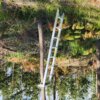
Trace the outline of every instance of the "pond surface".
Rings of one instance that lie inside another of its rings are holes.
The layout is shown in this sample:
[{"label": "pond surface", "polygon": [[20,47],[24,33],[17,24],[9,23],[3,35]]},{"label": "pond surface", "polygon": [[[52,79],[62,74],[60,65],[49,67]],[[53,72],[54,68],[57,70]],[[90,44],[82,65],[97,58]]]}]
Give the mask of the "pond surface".
[{"label": "pond surface", "polygon": [[[96,76],[94,71],[93,73],[92,69],[85,74],[81,71],[77,71],[77,73],[72,73],[68,75],[62,75],[53,79],[51,83],[47,85],[47,87],[45,89],[45,94],[46,100],[97,100],[96,95],[96,85],[95,87],[96,81]],[[10,65],[10,67],[7,67],[0,69],[0,100],[42,100],[41,94],[41,90],[38,86],[39,82],[40,84],[39,73],[26,72],[22,72],[24,71],[17,66],[19,65],[17,65],[13,67],[13,65]]]}]

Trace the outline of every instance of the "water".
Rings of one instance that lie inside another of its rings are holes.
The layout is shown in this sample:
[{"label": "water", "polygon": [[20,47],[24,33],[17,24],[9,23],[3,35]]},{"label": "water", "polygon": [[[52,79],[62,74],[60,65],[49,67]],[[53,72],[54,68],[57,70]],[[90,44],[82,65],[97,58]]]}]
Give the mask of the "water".
[{"label": "water", "polygon": [[[85,74],[80,71],[79,71],[76,73],[71,74],[67,75],[62,75],[58,77],[55,78],[55,82],[53,78],[52,82],[49,84],[48,84],[45,90],[45,94],[46,100],[81,100],[97,100],[96,95],[96,89],[95,85],[96,83],[95,72],[94,72],[90,70]],[[18,67],[20,65],[16,65],[14,68],[12,65],[9,67],[7,67],[1,70],[0,71],[0,100],[41,100],[41,89],[37,86],[40,82],[39,73],[22,72],[24,71]]]}]

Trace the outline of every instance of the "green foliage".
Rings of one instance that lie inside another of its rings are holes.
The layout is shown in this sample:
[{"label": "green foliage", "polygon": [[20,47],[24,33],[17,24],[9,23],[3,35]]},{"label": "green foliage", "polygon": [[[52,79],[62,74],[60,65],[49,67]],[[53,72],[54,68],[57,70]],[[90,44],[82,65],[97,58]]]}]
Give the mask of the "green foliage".
[{"label": "green foliage", "polygon": [[[76,40],[72,41],[69,41],[69,45],[68,49],[69,47],[69,52],[68,52],[70,56],[78,57],[81,56],[85,56],[95,53],[96,51],[94,47],[90,46],[90,43],[84,44],[85,43],[83,40],[83,44],[81,41],[80,43],[78,39],[78,41]],[[92,43],[91,42],[91,44],[92,44]]]},{"label": "green foliage", "polygon": [[78,55],[82,55],[84,50],[78,43],[78,41],[71,41],[73,42],[69,42],[69,47],[70,51],[69,49],[70,53],[69,51],[70,55],[74,56]]},{"label": "green foliage", "polygon": [[24,54],[20,52],[15,52],[17,53],[11,53],[6,56],[8,58],[6,59],[11,58],[20,58],[18,59],[22,58],[20,59],[24,58]]}]

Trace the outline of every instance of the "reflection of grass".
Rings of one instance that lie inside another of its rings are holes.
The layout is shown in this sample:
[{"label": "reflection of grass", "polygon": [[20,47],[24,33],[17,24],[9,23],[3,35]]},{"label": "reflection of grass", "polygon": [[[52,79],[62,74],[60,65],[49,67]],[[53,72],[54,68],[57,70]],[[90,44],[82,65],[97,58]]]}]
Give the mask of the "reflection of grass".
[{"label": "reflection of grass", "polygon": [[23,53],[19,52],[15,52],[17,53],[11,53],[6,56],[6,59],[9,61],[17,63],[22,63],[20,62],[24,63],[22,62],[27,62],[27,61],[31,63],[37,63],[38,61],[39,60],[35,57],[33,57],[27,54],[27,55]]},{"label": "reflection of grass", "polygon": [[38,62],[39,63],[38,59],[36,59],[36,58],[25,55],[24,53],[16,52],[17,53],[12,53],[7,56],[6,58],[8,61],[9,62],[19,64],[21,64],[24,71],[27,72],[32,72],[30,71],[37,72],[39,69],[38,70],[39,66]]},{"label": "reflection of grass", "polygon": [[11,58],[17,57],[15,58],[22,58],[20,59],[24,58],[24,54],[19,52],[15,52],[17,53],[11,53],[6,57]]},{"label": "reflection of grass", "polygon": [[24,57],[25,57],[23,53],[17,52],[15,53],[11,53],[6,56],[6,58],[9,62],[16,63],[21,63]]}]

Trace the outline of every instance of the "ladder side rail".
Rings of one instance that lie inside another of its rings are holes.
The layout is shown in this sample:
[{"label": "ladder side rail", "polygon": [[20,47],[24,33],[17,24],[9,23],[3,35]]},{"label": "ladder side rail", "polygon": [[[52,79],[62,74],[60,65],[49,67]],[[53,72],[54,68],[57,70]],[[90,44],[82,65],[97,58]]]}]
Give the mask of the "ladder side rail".
[{"label": "ladder side rail", "polygon": [[52,35],[51,41],[50,45],[49,52],[47,60],[46,69],[45,70],[43,82],[43,86],[45,86],[46,79],[48,71],[48,70],[50,59],[52,48],[53,42],[53,38],[55,34],[57,22],[58,18],[57,18],[59,15],[59,10],[57,10],[55,21],[53,30]]},{"label": "ladder side rail", "polygon": [[62,16],[61,22],[59,26],[60,29],[58,33],[58,37],[56,45],[55,54],[54,52],[54,57],[51,69],[50,74],[49,82],[50,81],[51,81],[53,73],[54,66],[56,58],[58,47],[59,42],[61,33],[63,20],[64,16],[64,13]]}]

